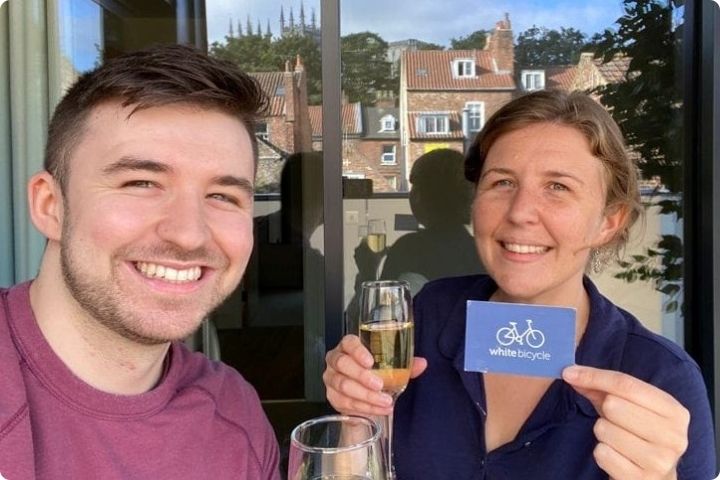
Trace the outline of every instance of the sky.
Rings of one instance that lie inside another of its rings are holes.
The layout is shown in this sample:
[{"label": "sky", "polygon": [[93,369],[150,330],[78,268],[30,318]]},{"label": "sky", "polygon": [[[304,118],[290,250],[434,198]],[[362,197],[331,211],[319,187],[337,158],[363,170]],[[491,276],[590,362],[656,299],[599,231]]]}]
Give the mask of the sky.
[{"label": "sky", "polygon": [[[341,0],[340,8],[341,22],[341,35],[365,31],[377,32],[385,41],[394,41],[412,38],[448,46],[450,39],[464,36],[481,29],[492,29],[497,21],[503,19],[505,12],[509,13],[515,35],[535,25],[556,29],[560,27],[572,27],[590,35],[613,26],[616,19],[622,15],[622,1],[615,0]],[[264,32],[268,19],[274,36],[279,33],[279,15],[282,4],[287,22],[291,6],[297,23],[299,15],[301,0],[206,0],[209,43],[222,40],[228,32],[230,18],[236,26],[239,19],[244,29],[248,14],[255,29],[259,18]],[[314,7],[319,24],[320,16],[319,0],[305,0],[303,3],[308,23],[310,18],[310,12]]]},{"label": "sky", "polygon": [[[613,27],[616,19],[623,14],[621,0],[340,0],[341,35],[366,31],[377,33],[388,42],[413,38],[449,47],[450,39],[465,36],[477,30],[490,30],[508,12],[515,35],[535,25],[549,28],[572,27],[590,35]],[[275,37],[280,33],[279,20],[281,5],[288,23],[291,9],[298,23],[301,0],[205,0],[209,42],[222,41],[228,33],[231,20],[236,33],[238,21],[244,28],[249,15],[254,29],[259,21],[264,32],[268,21]],[[60,29],[62,48],[67,57],[71,58],[77,70],[84,71],[94,66],[98,57],[98,46],[102,44],[99,6],[92,0],[59,0],[60,18],[65,20]],[[303,0],[307,24],[314,8],[318,24],[320,23],[320,0]]]}]

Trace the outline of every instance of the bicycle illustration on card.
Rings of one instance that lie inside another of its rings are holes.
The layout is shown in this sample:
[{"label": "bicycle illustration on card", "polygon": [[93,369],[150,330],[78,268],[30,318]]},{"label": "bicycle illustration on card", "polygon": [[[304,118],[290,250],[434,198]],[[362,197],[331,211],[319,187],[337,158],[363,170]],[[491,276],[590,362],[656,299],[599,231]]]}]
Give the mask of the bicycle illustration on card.
[{"label": "bicycle illustration on card", "polygon": [[518,331],[517,322],[509,322],[510,326],[501,328],[497,331],[496,338],[499,344],[503,346],[508,346],[514,343],[521,345],[527,344],[530,347],[535,348],[539,348],[543,346],[545,342],[545,336],[541,330],[532,327],[532,319],[526,319],[527,328],[521,333]]}]

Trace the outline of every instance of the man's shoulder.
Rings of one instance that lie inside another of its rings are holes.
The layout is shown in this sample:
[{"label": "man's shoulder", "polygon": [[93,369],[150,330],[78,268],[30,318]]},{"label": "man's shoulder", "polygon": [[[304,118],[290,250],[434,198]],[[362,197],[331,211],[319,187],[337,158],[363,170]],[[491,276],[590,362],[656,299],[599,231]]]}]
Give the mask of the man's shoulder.
[{"label": "man's shoulder", "polygon": [[185,345],[179,343],[174,345],[173,355],[179,355],[182,366],[182,371],[178,386],[178,394],[187,393],[194,391],[206,397],[215,403],[216,414],[231,422],[247,428],[248,419],[252,419],[260,414],[264,418],[259,398],[255,389],[237,370],[221,362],[209,360],[203,353],[190,351]]}]

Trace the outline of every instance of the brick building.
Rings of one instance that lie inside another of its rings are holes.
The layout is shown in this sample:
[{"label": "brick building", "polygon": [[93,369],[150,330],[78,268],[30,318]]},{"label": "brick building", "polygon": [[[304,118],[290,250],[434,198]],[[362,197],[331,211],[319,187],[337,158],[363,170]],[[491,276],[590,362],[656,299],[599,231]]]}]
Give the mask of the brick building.
[{"label": "brick building", "polygon": [[[398,122],[398,109],[393,107],[366,107],[355,101],[355,103],[343,103],[341,111],[342,133],[342,175],[349,178],[365,178],[373,180],[373,192],[394,192],[399,190],[402,184],[401,157]],[[313,150],[322,150],[322,106],[310,106],[309,110],[312,129]]]},{"label": "brick building", "polygon": [[307,152],[312,150],[312,137],[307,96],[307,80],[302,62],[298,56],[293,69],[288,61],[284,72],[259,72],[251,75],[259,81],[261,87],[270,99],[269,109],[263,119],[257,123],[256,128],[259,150],[259,160],[256,184],[257,192],[279,192],[280,172],[287,156],[295,152]]},{"label": "brick building", "polygon": [[463,152],[466,145],[482,127],[489,116],[514,97],[517,90],[514,73],[514,53],[513,38],[510,20],[506,14],[505,19],[498,22],[489,37],[484,50],[413,50],[404,51],[401,58],[400,79],[400,141],[404,151],[404,158],[401,164],[402,174],[406,179],[414,160],[423,154],[438,148],[448,148]]}]

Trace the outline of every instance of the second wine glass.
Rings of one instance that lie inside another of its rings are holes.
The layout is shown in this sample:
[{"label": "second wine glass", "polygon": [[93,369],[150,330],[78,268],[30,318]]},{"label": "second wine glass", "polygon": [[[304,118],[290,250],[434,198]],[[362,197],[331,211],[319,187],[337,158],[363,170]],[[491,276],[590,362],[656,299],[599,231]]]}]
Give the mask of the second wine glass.
[{"label": "second wine glass", "polygon": [[[401,281],[370,281],[362,284],[359,326],[359,332],[362,343],[370,352],[374,358],[373,372],[383,380],[383,391],[391,395],[394,404],[398,396],[405,390],[410,378],[410,369],[413,356],[414,330],[411,295],[408,283]],[[395,478],[392,450],[392,439],[393,417],[392,413],[383,419],[383,445],[386,453],[385,457],[388,463],[388,478]]]}]

